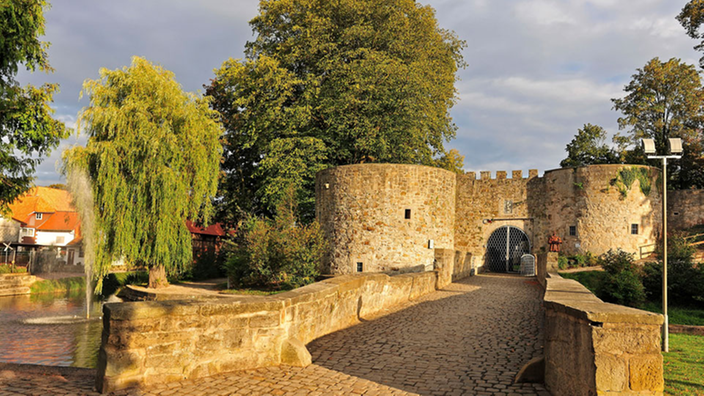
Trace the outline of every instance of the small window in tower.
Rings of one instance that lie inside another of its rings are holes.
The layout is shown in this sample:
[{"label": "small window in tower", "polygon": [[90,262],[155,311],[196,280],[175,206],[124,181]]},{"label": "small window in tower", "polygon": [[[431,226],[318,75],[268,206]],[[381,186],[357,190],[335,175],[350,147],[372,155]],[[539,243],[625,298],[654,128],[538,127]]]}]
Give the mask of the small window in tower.
[{"label": "small window in tower", "polygon": [[363,264],[362,262],[358,262],[356,263],[357,267],[357,272],[363,272]]},{"label": "small window in tower", "polygon": [[576,236],[576,226],[569,226],[569,236]]},{"label": "small window in tower", "polygon": [[634,235],[638,235],[639,232],[638,227],[639,227],[638,224],[631,224],[631,234]]},{"label": "small window in tower", "polygon": [[404,218],[407,219],[411,219],[411,209],[405,209],[405,213]]},{"label": "small window in tower", "polygon": [[36,220],[42,220],[43,216],[43,214],[41,213],[36,213]]}]

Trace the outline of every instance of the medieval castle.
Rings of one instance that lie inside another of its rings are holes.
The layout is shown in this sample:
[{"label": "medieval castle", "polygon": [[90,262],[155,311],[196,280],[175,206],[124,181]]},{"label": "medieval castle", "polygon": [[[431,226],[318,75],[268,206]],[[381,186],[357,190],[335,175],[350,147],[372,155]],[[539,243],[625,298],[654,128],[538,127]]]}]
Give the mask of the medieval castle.
[{"label": "medieval castle", "polygon": [[[435,249],[450,249],[472,253],[472,266],[498,272],[512,272],[522,254],[546,252],[548,238],[553,232],[563,239],[562,250],[565,254],[591,253],[597,256],[615,247],[633,253],[639,258],[653,252],[662,226],[660,169],[634,165],[596,165],[547,171],[539,178],[537,170],[530,170],[526,179],[521,171],[513,171],[510,179],[505,171],[498,171],[493,179],[489,172],[457,174],[438,168],[414,165],[386,164],[357,164],[328,169],[319,173],[316,180],[316,216],[332,244],[329,266],[330,273],[409,271],[432,267]],[[669,226],[677,228],[690,227],[703,221],[704,196],[698,190],[669,192]]]}]

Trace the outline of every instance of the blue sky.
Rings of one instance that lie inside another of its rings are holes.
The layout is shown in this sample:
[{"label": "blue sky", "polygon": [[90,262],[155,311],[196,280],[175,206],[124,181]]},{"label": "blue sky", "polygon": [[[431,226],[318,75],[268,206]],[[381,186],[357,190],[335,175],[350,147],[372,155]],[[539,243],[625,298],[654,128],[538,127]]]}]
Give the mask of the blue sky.
[{"label": "blue sky", "polygon": [[[688,37],[675,19],[686,0],[426,0],[420,2],[435,7],[440,26],[454,31],[469,44],[463,53],[469,67],[460,71],[457,86],[460,100],[451,112],[458,127],[457,138],[447,144],[447,148],[457,148],[465,157],[466,171],[528,169],[537,167],[541,172],[558,167],[565,154],[564,147],[585,123],[599,124],[612,134],[618,131],[616,121],[619,114],[612,110],[611,98],[623,96],[622,90],[636,70],[656,56],[664,60],[675,57],[696,65],[700,55],[691,48],[697,43]],[[248,21],[257,14],[258,0],[132,0],[110,1],[82,0],[53,0],[51,8],[45,14],[47,20],[45,40],[50,42],[49,57],[55,73],[20,73],[19,80],[24,83],[59,82],[62,91],[55,96],[55,116],[73,126],[78,112],[88,101],[78,99],[83,80],[97,78],[100,68],[116,69],[128,65],[133,54],[142,56],[174,72],[178,80],[187,91],[200,91],[224,60],[242,57],[245,42],[253,38]],[[61,151],[68,146],[85,143],[85,136],[71,136],[37,169],[37,185],[46,185],[62,181],[56,167]]]}]

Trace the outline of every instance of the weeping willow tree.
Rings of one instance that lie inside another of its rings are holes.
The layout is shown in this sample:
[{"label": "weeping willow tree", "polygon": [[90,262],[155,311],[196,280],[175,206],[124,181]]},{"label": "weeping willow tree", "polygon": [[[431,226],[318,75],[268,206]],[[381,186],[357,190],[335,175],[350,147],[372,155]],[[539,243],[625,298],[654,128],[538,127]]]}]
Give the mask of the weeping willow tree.
[{"label": "weeping willow tree", "polygon": [[123,259],[149,266],[149,287],[168,286],[166,275],[179,273],[192,263],[191,236],[185,224],[187,219],[209,222],[212,212],[211,198],[216,194],[221,150],[220,139],[221,129],[216,112],[210,109],[208,100],[183,91],[170,72],[139,57],[134,57],[131,66],[116,70],[101,69],[99,80],[85,80],[82,93],[89,96],[90,104],[80,112],[78,129],[86,132],[89,138],[86,147],[73,148],[64,155],[64,170],[77,166],[86,170],[93,189],[96,234],[94,268],[98,291],[102,286],[101,281],[114,261]]}]

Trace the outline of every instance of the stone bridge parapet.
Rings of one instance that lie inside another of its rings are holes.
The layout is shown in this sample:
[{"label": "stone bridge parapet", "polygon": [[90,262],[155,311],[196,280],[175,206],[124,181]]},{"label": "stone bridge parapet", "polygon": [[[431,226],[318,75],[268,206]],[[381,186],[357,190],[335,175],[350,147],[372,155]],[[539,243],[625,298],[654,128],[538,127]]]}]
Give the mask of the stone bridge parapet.
[{"label": "stone bridge parapet", "polygon": [[212,300],[168,301],[153,301],[105,304],[103,338],[99,356],[98,373],[96,381],[97,389],[106,392],[131,387],[205,377],[224,372],[280,365],[304,366],[310,363],[310,355],[304,345],[315,339],[358,323],[360,319],[377,314],[384,309],[422,296],[449,285],[456,268],[459,276],[468,275],[467,264],[471,262],[471,256],[463,252],[437,249],[435,263],[436,271],[391,276],[371,273],[340,276],[277,295],[269,296],[246,296]]},{"label": "stone bridge parapet", "polygon": [[[661,352],[661,328],[663,321],[662,315],[613,304],[605,303],[576,281],[563,279],[557,274],[542,275],[538,274],[545,287],[544,303],[545,313],[545,385],[555,395],[635,394],[650,395],[662,395],[664,390],[663,369],[663,358]],[[538,260],[543,263],[549,260]]]}]

